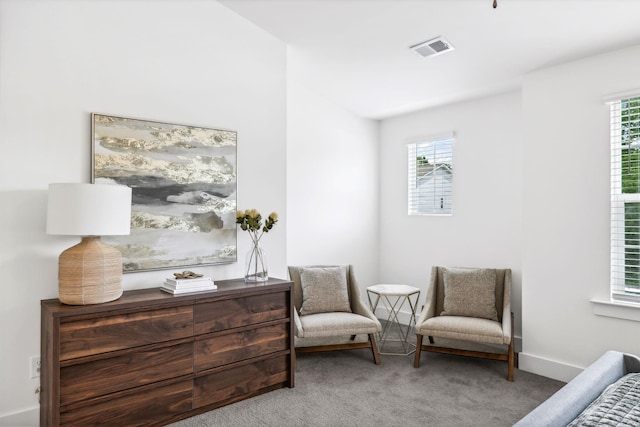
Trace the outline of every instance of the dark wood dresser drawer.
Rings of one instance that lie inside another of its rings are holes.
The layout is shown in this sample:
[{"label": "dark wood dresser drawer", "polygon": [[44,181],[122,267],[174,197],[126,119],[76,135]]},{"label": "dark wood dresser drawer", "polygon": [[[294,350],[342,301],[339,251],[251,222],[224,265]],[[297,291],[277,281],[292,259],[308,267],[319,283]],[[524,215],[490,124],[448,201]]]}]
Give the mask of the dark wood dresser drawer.
[{"label": "dark wood dresser drawer", "polygon": [[289,301],[285,292],[276,292],[233,299],[210,302],[195,305],[194,319],[195,323],[194,329],[196,334],[203,334],[280,319],[289,318]]},{"label": "dark wood dresser drawer", "polygon": [[213,335],[196,340],[194,354],[194,371],[196,372],[252,358],[257,356],[270,354],[287,349],[289,344],[288,322],[279,322],[279,323],[231,333]]},{"label": "dark wood dresser drawer", "polygon": [[242,279],[216,281],[216,291],[173,296],[155,288],[126,291],[118,300],[92,305],[67,305],[56,299],[41,300],[41,362],[40,425],[44,427],[77,426],[161,426],[250,397],[283,387],[294,387],[295,353],[293,348],[292,297],[292,282],[272,278],[260,285],[248,284]]},{"label": "dark wood dresser drawer", "polygon": [[193,332],[193,306],[180,306],[176,307],[80,320],[61,323],[60,328],[60,361],[117,350],[192,336]]},{"label": "dark wood dresser drawer", "polygon": [[117,397],[66,411],[64,409],[60,416],[61,425],[88,427],[86,426],[146,426],[164,421],[192,409],[192,379],[154,388],[140,389],[134,394],[128,394]]},{"label": "dark wood dresser drawer", "polygon": [[163,380],[178,376],[191,374],[193,370],[193,343],[189,341],[181,344],[165,347],[142,348],[136,351],[125,353],[119,356],[62,367],[60,375],[60,401],[62,405]]},{"label": "dark wood dresser drawer", "polygon": [[199,377],[194,380],[194,408],[212,404],[225,404],[235,400],[239,400],[246,396],[258,394],[260,390],[280,384],[284,385],[289,379],[289,355],[283,355],[242,365]]}]

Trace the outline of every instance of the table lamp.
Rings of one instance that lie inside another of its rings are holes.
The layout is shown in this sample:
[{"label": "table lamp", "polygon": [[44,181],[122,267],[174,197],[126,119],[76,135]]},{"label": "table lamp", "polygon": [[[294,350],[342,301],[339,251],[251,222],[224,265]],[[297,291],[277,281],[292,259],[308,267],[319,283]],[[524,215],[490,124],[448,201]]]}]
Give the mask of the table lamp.
[{"label": "table lamp", "polygon": [[82,242],[62,252],[59,258],[58,278],[59,282],[59,298],[62,303],[76,305],[98,304],[118,299],[122,294],[122,255],[119,250],[102,242],[100,236],[107,235],[126,235],[130,233],[131,211],[131,188],[125,186],[76,183],[49,184],[47,216],[47,234],[82,236]]}]

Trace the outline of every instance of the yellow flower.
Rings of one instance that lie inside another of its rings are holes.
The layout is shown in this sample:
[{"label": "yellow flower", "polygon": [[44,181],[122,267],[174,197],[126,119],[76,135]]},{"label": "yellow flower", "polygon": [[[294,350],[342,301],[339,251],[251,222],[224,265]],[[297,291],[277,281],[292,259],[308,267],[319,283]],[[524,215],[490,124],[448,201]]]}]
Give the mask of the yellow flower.
[{"label": "yellow flower", "polygon": [[263,233],[269,232],[278,221],[278,216],[276,212],[272,212],[267,219],[263,222],[260,212],[256,209],[249,209],[245,211],[236,211],[236,224],[238,224],[243,231],[247,231],[252,235],[252,240],[256,243],[259,241]]}]

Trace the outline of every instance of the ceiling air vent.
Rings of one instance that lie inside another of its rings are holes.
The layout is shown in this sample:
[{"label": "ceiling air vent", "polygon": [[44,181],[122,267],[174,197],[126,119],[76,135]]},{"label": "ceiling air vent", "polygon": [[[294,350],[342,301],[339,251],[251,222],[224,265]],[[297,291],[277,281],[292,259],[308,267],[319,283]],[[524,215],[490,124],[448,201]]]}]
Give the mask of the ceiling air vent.
[{"label": "ceiling air vent", "polygon": [[409,47],[423,57],[427,57],[434,56],[448,52],[454,50],[454,47],[446,40],[442,37],[438,37],[428,41]]}]

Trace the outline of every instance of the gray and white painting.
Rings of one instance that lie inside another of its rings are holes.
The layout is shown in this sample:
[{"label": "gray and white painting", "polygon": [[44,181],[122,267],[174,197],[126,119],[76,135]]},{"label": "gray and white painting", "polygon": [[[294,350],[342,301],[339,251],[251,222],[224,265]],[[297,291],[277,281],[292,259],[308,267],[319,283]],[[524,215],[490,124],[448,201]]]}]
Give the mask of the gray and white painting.
[{"label": "gray and white painting", "polygon": [[93,160],[93,179],[95,183],[105,184],[114,183],[132,187],[132,205],[131,234],[127,236],[103,236],[104,241],[120,249],[123,255],[123,269],[127,272],[232,262],[236,261],[237,228],[235,223],[237,178],[236,173],[237,133],[232,131],[156,122],[96,114],[92,114]]}]

